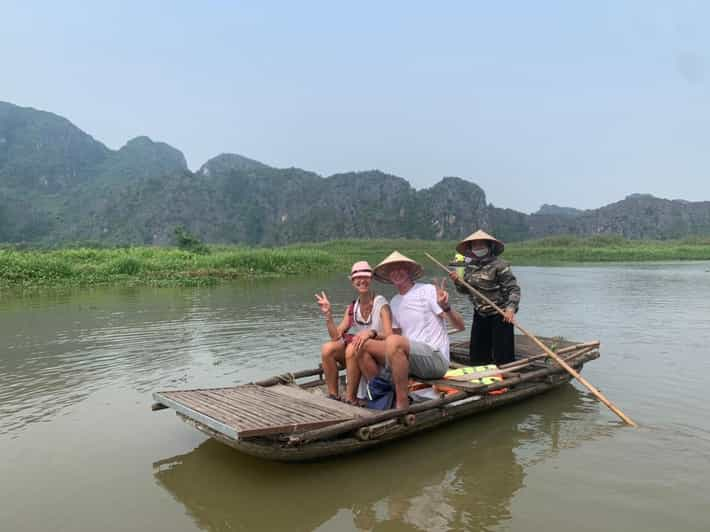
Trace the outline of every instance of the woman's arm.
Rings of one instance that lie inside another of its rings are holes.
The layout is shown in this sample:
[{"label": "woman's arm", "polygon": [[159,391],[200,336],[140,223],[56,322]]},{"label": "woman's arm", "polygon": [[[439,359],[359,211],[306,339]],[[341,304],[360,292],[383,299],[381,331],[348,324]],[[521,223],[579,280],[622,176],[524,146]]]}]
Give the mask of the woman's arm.
[{"label": "woman's arm", "polygon": [[340,339],[347,329],[348,323],[348,309],[346,308],[343,318],[340,324],[336,326],[332,318],[332,314],[330,312],[325,315],[326,321],[326,325],[330,336],[333,341]]},{"label": "woman's arm", "polygon": [[332,319],[331,304],[324,291],[319,294],[315,294],[315,297],[322,313],[325,317],[327,329],[330,336],[333,341],[337,340],[342,337],[342,336],[347,329],[349,324],[348,316],[349,310],[347,307],[340,325],[336,326]]},{"label": "woman's arm", "polygon": [[356,351],[358,351],[370,340],[384,340],[385,338],[393,333],[392,324],[391,311],[388,304],[384,303],[380,310],[380,327],[382,332],[375,329],[364,330],[358,333],[353,341],[353,346]]}]

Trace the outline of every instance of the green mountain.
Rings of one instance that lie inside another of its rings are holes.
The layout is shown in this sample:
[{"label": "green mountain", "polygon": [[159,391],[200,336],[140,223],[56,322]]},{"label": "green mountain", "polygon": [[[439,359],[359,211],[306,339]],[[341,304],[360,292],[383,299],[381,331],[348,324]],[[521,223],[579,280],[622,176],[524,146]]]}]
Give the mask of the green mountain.
[{"label": "green mountain", "polygon": [[110,152],[106,158],[95,168],[95,178],[105,183],[125,184],[134,181],[144,180],[156,176],[171,175],[189,171],[184,155],[178,150],[162,142],[154,142],[146,136],[141,136],[128,141],[122,148],[115,152]]},{"label": "green mountain", "polygon": [[572,217],[581,214],[583,211],[575,208],[559,206],[551,204],[544,204],[533,214],[541,215],[564,216],[568,216]]},{"label": "green mountain", "polygon": [[473,182],[448,176],[432,187],[417,191],[404,179],[375,170],[343,173],[326,177],[298,168],[279,169],[236,154],[221,154],[204,163],[197,172],[190,172],[181,151],[143,136],[131,139],[120,150],[111,150],[63,118],[47,112],[0,102],[0,241],[56,245],[63,242],[98,241],[108,244],[171,244],[175,227],[181,225],[208,243],[281,244],[339,238],[399,237],[433,239],[457,239],[483,227],[505,240],[518,240],[555,234],[617,234],[632,238],[666,238],[710,232],[710,203],[667,200],[636,194],[610,206],[584,211],[546,204],[533,216],[487,204],[485,192]]},{"label": "green mountain", "polygon": [[710,235],[710,202],[691,202],[683,200],[670,200],[656,197],[649,194],[631,194],[623,200],[597,209],[582,211],[571,217],[567,214],[557,215],[531,215],[528,221],[530,238],[565,234],[582,235],[619,235],[629,239],[665,239],[680,238],[692,235]]},{"label": "green mountain", "polygon": [[0,101],[0,183],[5,186],[36,192],[51,193],[65,191],[77,185],[87,183],[94,175],[96,166],[106,159],[110,152],[108,148],[85,133],[64,118],[50,113],[29,108],[24,108]]}]

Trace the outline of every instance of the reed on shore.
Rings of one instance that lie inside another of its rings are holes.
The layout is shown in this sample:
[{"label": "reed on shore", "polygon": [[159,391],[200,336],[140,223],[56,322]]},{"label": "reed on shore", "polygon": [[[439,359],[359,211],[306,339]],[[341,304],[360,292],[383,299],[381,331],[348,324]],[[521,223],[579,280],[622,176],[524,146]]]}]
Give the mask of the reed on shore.
[{"label": "reed on shore", "polygon": [[[74,286],[109,284],[178,285],[208,285],[227,279],[270,277],[346,271],[354,261],[366,259],[374,265],[395,249],[425,264],[425,252],[446,261],[453,258],[456,241],[439,241],[392,239],[353,239],[291,245],[273,248],[216,245],[208,247],[209,253],[198,253],[167,247],[149,247],[91,248],[81,247],[47,250],[21,250],[14,246],[0,247],[0,287],[25,286]],[[690,260],[710,260],[710,237],[697,237],[668,241],[643,241],[604,236],[582,238],[561,236],[507,244],[503,257],[515,265],[560,265],[573,263]]]},{"label": "reed on shore", "polygon": [[277,249],[234,247],[216,247],[207,254],[199,254],[173,248],[149,247],[129,247],[110,249],[74,248],[55,250],[0,250],[0,286],[58,286],[112,284],[181,285],[209,285],[224,279],[259,277],[271,277],[332,271],[336,266],[336,259],[327,252],[311,249]]}]

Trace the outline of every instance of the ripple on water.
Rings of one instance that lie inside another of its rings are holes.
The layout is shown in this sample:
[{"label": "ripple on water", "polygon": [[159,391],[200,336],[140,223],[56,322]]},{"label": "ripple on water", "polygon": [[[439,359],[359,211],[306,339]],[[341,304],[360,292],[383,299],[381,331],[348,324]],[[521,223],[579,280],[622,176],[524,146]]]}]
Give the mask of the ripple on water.
[{"label": "ripple on water", "polygon": [[[66,316],[52,305],[33,305],[29,307],[45,334],[37,335],[27,330],[15,334],[11,348],[14,356],[0,361],[0,434],[15,432],[30,424],[51,418],[104,387],[122,387],[147,392],[159,387],[207,386],[233,384],[265,376],[266,369],[275,373],[294,369],[294,364],[310,367],[317,365],[318,347],[324,336],[321,320],[313,321],[313,308],[300,305],[284,319],[282,305],[212,308],[202,305],[152,313],[145,309],[110,310],[86,312],[86,308],[72,309]],[[141,298],[131,298],[128,304],[141,305]],[[72,304],[70,300],[61,300],[61,305]]]}]

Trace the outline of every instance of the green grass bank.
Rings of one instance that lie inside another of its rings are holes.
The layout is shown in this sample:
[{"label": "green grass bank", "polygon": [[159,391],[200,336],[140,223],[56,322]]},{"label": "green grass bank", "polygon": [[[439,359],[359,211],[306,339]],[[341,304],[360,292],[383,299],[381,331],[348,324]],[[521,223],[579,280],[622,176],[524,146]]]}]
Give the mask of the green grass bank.
[{"label": "green grass bank", "polygon": [[[453,257],[455,241],[378,240],[342,240],[268,248],[225,246],[209,246],[209,254],[199,254],[173,248],[135,247],[103,249],[87,248],[72,248],[53,250],[20,250],[10,247],[0,248],[0,287],[73,286],[108,284],[175,285],[209,285],[224,279],[270,277],[346,271],[354,261],[365,259],[374,264],[395,249],[423,263],[429,262],[423,253],[427,252],[444,262]],[[515,265],[559,265],[572,263],[687,260],[710,260],[710,237],[699,237],[669,241],[641,241],[605,236],[583,238],[562,236],[508,244],[503,257]]]},{"label": "green grass bank", "polygon": [[32,251],[0,250],[0,287],[61,286],[76,286],[110,284],[172,285],[196,286],[214,284],[222,279],[261,277],[272,277],[333,271],[338,268],[334,256],[324,251],[312,249],[279,249],[227,247],[211,248],[209,254],[197,254],[173,248],[147,247],[130,247],[111,249],[76,248],[56,250]]},{"label": "green grass bank", "polygon": [[[507,244],[503,257],[514,265],[561,265],[575,263],[692,260],[710,260],[710,236],[665,241],[629,240],[614,236],[577,237],[571,236],[560,236]],[[314,249],[321,250],[335,255],[344,267],[361,258],[376,262],[382,259],[394,249],[422,262],[429,262],[424,253],[429,253],[442,262],[452,259],[455,252],[456,241],[388,240],[340,240],[310,245]]]}]

